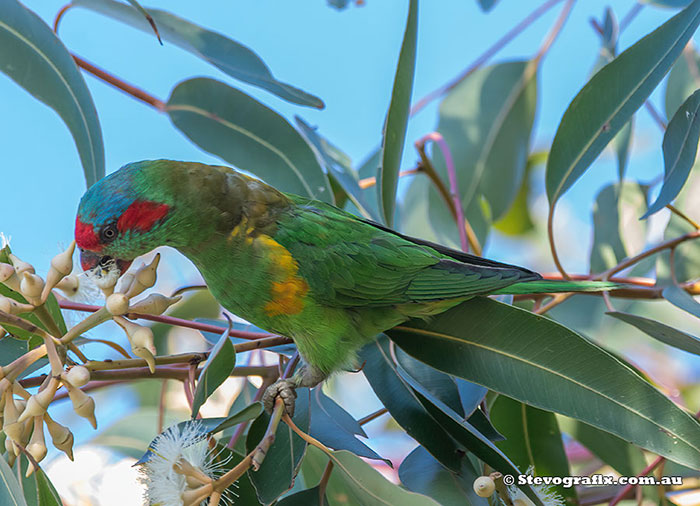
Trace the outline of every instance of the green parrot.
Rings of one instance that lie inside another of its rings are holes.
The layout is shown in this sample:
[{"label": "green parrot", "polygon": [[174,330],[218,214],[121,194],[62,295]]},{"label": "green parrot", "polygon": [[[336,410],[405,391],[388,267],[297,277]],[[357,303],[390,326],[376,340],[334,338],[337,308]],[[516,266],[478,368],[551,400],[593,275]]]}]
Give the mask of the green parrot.
[{"label": "green parrot", "polygon": [[428,318],[475,296],[599,290],[614,288],[614,283],[547,281],[534,271],[477,257],[404,235],[323,202],[283,192],[228,167],[164,160],[130,163],[93,185],[81,199],[77,215],[75,234],[83,269],[99,276],[118,277],[126,271],[134,258],[161,246],[172,246],[191,260],[202,275],[211,292],[224,308],[260,327],[293,339],[304,362],[292,378],[280,380],[268,388],[262,400],[269,411],[279,394],[288,412],[293,413],[296,387],[314,387],[336,370],[356,368],[356,352],[378,334],[411,318]]}]

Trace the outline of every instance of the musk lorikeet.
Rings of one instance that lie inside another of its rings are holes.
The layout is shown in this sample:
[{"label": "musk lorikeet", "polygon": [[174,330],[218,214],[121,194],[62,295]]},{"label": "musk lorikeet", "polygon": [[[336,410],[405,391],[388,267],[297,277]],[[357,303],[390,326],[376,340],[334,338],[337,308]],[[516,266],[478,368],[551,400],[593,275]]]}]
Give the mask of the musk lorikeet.
[{"label": "musk lorikeet", "polygon": [[406,236],[322,202],[281,192],[268,185],[227,167],[163,160],[131,163],[94,184],[82,198],[77,215],[75,237],[81,252],[81,267],[108,276],[121,276],[134,258],[161,246],[172,246],[190,259],[201,273],[214,297],[228,310],[261,328],[293,338],[305,365],[290,379],[278,381],[267,390],[264,400],[268,410],[278,394],[292,413],[296,386],[313,387],[336,370],[355,367],[355,352],[378,334],[412,317],[428,317],[442,312],[470,298],[482,295],[604,290],[613,287],[613,283],[548,281],[533,271],[481,258]]}]

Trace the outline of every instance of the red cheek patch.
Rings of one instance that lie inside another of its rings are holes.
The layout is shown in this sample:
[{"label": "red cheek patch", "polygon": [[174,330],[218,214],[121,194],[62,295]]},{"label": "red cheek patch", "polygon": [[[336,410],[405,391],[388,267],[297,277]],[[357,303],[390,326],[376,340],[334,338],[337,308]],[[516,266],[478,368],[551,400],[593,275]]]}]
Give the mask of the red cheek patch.
[{"label": "red cheek patch", "polygon": [[97,251],[101,250],[102,246],[97,235],[95,233],[92,224],[84,223],[78,218],[76,218],[75,235],[76,242],[79,248],[92,251]]},{"label": "red cheek patch", "polygon": [[154,224],[163,218],[168,214],[170,208],[168,205],[150,201],[143,201],[137,200],[130,205],[117,221],[117,227],[120,232],[124,232],[130,230],[137,230],[143,232],[150,230]]}]

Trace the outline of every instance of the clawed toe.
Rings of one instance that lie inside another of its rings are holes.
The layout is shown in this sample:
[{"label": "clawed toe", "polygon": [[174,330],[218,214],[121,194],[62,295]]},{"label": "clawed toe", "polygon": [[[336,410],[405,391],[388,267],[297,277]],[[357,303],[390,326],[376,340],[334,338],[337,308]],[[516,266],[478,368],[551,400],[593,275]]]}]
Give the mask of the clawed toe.
[{"label": "clawed toe", "polygon": [[268,413],[272,412],[274,407],[275,401],[278,396],[281,398],[285,406],[285,410],[291,418],[294,414],[296,394],[295,385],[291,380],[286,379],[282,379],[269,386],[264,393],[262,400],[264,407]]}]

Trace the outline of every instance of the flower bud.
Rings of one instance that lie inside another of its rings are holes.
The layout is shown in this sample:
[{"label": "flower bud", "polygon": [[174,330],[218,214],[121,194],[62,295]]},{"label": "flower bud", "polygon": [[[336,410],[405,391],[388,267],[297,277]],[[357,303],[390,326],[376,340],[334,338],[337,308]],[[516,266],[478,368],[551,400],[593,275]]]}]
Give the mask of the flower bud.
[{"label": "flower bud", "polygon": [[473,488],[476,494],[481,497],[489,497],[494,494],[495,488],[495,482],[491,477],[487,476],[481,476],[475,480],[473,484]]},{"label": "flower bud", "polygon": [[15,315],[32,311],[34,310],[34,306],[18,302],[16,300],[0,295],[0,311]]},{"label": "flower bud", "polygon": [[0,282],[12,290],[19,291],[20,280],[16,273],[14,268],[12,265],[4,263],[0,263]]},{"label": "flower bud", "polygon": [[127,297],[132,298],[138,295],[155,284],[157,276],[156,272],[160,259],[160,254],[157,253],[151,263],[142,265],[134,274],[134,280],[126,293]]},{"label": "flower bud", "polygon": [[11,252],[8,256],[18,276],[21,278],[24,272],[28,272],[34,274],[35,270],[33,266],[28,263],[23,261],[14,255]]},{"label": "flower bud", "polygon": [[115,316],[119,316],[124,314],[129,311],[129,299],[125,294],[121,293],[113,293],[107,297],[106,301],[105,306],[109,313]]},{"label": "flower bud", "polygon": [[17,441],[21,440],[23,429],[23,424],[17,421],[20,414],[14,401],[12,393],[6,393],[3,411],[3,430],[10,439]]},{"label": "flower bud", "polygon": [[78,365],[71,368],[65,375],[63,379],[75,387],[82,387],[90,381],[90,372],[85,366]]},{"label": "flower bud", "polygon": [[75,413],[82,417],[86,418],[95,430],[97,427],[97,423],[94,412],[95,412],[95,401],[81,390],[69,384],[65,384],[70,398],[72,402]]},{"label": "flower bud", "polygon": [[31,304],[35,306],[41,305],[41,295],[44,285],[43,280],[35,274],[26,271],[23,272],[20,284],[20,292],[27,300]]},{"label": "flower bud", "polygon": [[41,300],[44,301],[48,298],[50,292],[58,283],[61,279],[70,274],[73,268],[73,263],[72,259],[76,245],[75,241],[72,241],[68,248],[63,252],[53,257],[51,261],[50,268],[46,277],[46,283],[43,288],[41,295]]},{"label": "flower bud", "polygon": [[79,277],[75,274],[70,274],[58,282],[55,287],[63,292],[66,296],[71,297],[75,296],[77,294],[79,287]]},{"label": "flower bud", "polygon": [[[43,417],[36,417],[34,420],[32,436],[26,448],[27,452],[32,456],[37,463],[42,461],[45,457],[47,453],[43,428]],[[28,466],[27,471],[25,476],[28,478],[35,470],[34,466],[31,462]]]},{"label": "flower bud", "polygon": [[51,377],[47,386],[42,390],[28,399],[26,407],[22,412],[18,419],[19,422],[23,422],[31,417],[43,416],[54,397],[60,383],[57,378]]},{"label": "flower bud", "polygon": [[155,373],[155,359],[152,350],[155,350],[153,339],[153,333],[151,329],[134,323],[122,317],[114,317],[115,322],[123,328],[131,345],[132,352],[137,356],[146,360],[151,373]]},{"label": "flower bud", "polygon": [[149,314],[160,315],[172,305],[173,305],[183,298],[179,295],[175,297],[167,297],[161,294],[153,293],[144,299],[133,304],[130,310],[131,313],[142,314]]},{"label": "flower bud", "polygon": [[73,451],[72,451],[74,439],[72,432],[66,427],[56,422],[47,413],[43,416],[45,422],[53,443],[54,447],[66,453],[70,460],[73,461]]},{"label": "flower bud", "polygon": [[126,272],[121,278],[118,291],[122,293],[126,294],[135,280],[135,275],[131,272]]}]

